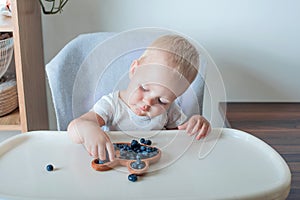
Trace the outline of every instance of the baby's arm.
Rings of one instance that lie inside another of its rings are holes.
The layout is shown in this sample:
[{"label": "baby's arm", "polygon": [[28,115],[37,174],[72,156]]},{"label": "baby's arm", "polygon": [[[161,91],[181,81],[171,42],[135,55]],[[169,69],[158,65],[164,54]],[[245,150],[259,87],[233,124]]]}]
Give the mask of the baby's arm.
[{"label": "baby's arm", "polygon": [[203,116],[199,115],[193,115],[188,121],[178,127],[179,130],[187,130],[188,135],[192,135],[196,134],[196,139],[199,140],[203,137],[204,137],[210,132],[211,128],[210,124]]},{"label": "baby's arm", "polygon": [[106,124],[103,119],[93,111],[91,111],[75,119],[69,124],[68,129],[68,134],[73,142],[83,144],[92,157],[99,158],[102,160],[106,160],[106,149],[110,160],[114,160],[114,148],[108,136],[100,127]]}]

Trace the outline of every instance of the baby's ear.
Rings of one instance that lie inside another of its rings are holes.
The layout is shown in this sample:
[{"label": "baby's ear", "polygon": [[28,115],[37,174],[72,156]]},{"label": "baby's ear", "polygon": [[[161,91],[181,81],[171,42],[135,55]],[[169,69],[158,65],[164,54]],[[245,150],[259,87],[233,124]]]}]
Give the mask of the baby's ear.
[{"label": "baby's ear", "polygon": [[129,78],[131,79],[135,72],[136,68],[137,66],[138,68],[139,61],[138,60],[134,60],[131,64],[129,74]]}]

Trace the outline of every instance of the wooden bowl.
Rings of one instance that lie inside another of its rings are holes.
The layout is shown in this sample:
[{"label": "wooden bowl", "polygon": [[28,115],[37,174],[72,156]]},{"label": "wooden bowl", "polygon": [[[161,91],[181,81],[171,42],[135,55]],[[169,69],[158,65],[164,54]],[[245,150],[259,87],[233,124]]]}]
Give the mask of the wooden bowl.
[{"label": "wooden bowl", "polygon": [[[151,157],[143,158],[140,159],[141,163],[142,161],[144,165],[144,167],[140,169],[133,168],[132,165],[135,161],[136,163],[138,161],[135,159],[125,159],[120,156],[120,150],[118,149],[115,150],[115,157],[114,161],[109,161],[102,164],[99,164],[99,159],[94,159],[91,164],[92,168],[98,171],[106,171],[112,169],[117,166],[126,166],[131,174],[141,175],[147,172],[149,168],[150,164],[158,162],[161,156],[161,150],[155,147],[157,150],[157,154]],[[122,145],[127,144],[125,145],[130,145],[130,143],[113,143],[117,145]],[[141,146],[150,147],[154,147],[149,145],[140,144]]]}]

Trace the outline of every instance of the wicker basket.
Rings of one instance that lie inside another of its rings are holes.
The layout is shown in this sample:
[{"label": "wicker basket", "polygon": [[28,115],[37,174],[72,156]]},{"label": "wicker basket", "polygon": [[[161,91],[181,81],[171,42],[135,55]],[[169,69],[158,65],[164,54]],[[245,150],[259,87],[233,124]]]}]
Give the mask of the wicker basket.
[{"label": "wicker basket", "polygon": [[0,80],[0,117],[9,113],[16,109],[18,106],[18,102],[17,87],[16,83],[15,76],[14,74],[10,74],[6,73]]},{"label": "wicker basket", "polygon": [[4,75],[7,70],[7,69],[10,64],[12,58],[13,50],[13,38],[11,37],[3,40],[0,40],[0,80],[3,75]]}]

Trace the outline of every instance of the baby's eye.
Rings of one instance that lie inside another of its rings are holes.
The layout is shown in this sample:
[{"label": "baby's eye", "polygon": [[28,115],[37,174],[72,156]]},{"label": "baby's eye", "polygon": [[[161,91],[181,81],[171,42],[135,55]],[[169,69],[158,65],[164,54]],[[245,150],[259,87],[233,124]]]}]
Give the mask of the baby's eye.
[{"label": "baby's eye", "polygon": [[167,105],[169,103],[164,100],[160,98],[158,98],[158,103],[162,105]]},{"label": "baby's eye", "polygon": [[143,91],[149,91],[144,85],[140,85],[139,88]]}]

